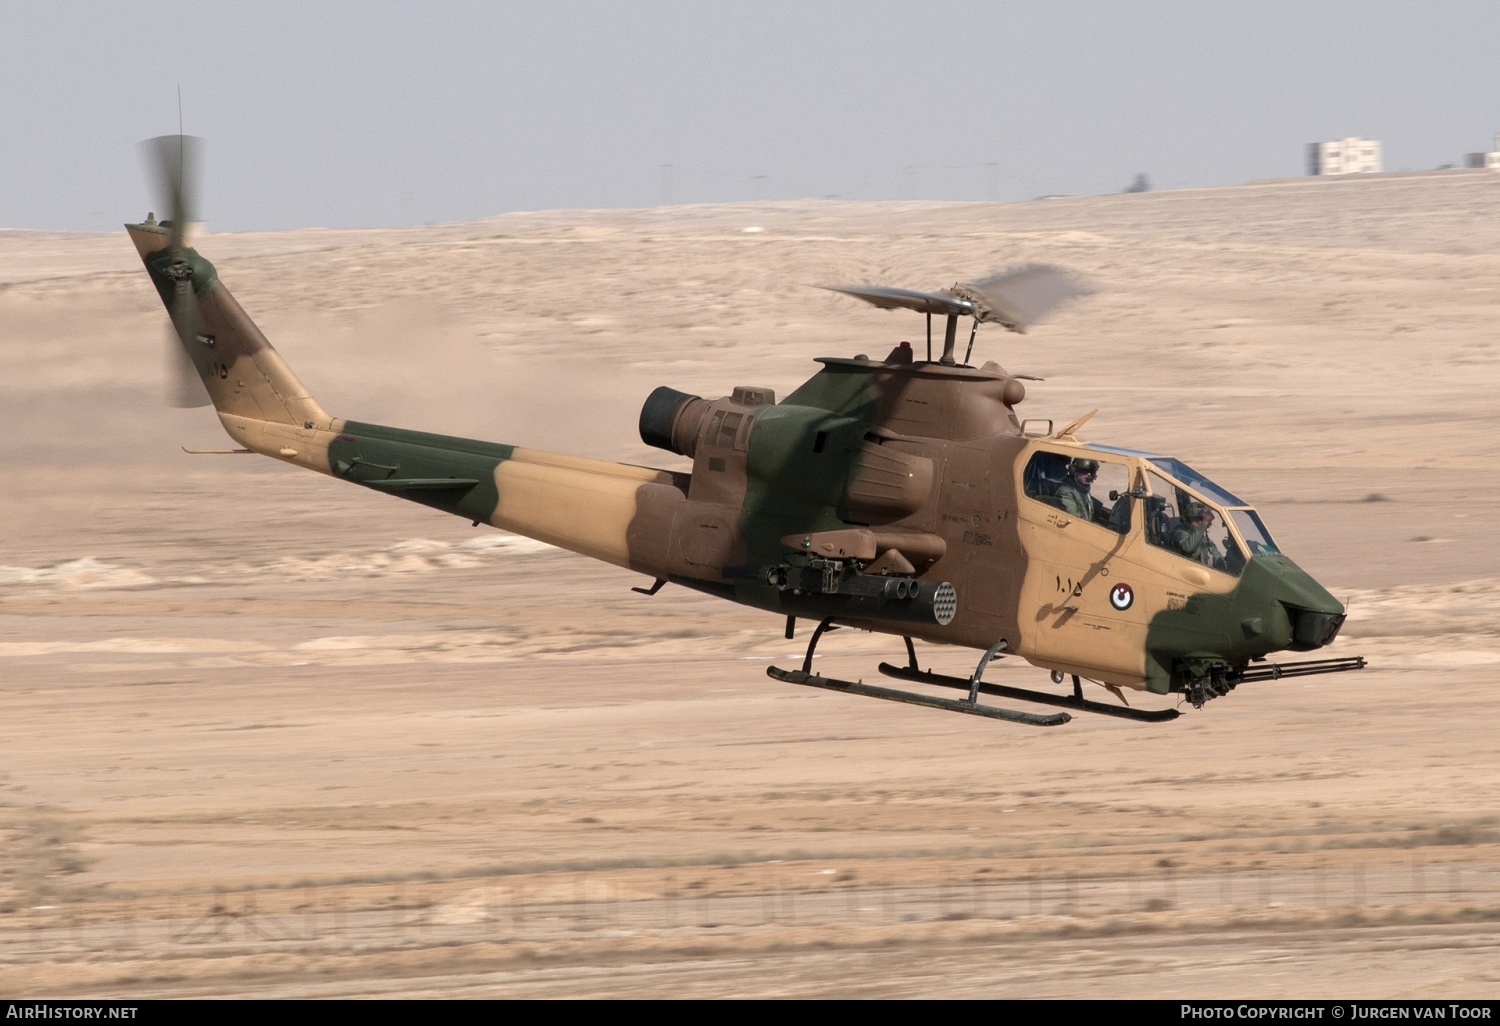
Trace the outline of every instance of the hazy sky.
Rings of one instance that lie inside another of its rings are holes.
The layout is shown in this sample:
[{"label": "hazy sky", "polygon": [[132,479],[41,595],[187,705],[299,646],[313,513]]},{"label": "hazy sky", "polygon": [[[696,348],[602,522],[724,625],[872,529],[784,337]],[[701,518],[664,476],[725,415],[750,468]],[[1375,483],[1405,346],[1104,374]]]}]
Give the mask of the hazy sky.
[{"label": "hazy sky", "polygon": [[137,141],[177,130],[177,85],[181,83],[186,132],[207,138],[204,214],[213,230],[378,226],[478,218],[514,210],[799,198],[1027,199],[1040,194],[1117,192],[1144,171],[1158,188],[1217,185],[1302,174],[1306,142],[1355,134],[1382,140],[1387,170],[1435,167],[1489,147],[1500,126],[1500,4],[1489,2],[1081,2],[634,2],[350,3],[288,2],[0,2],[0,226],[108,231],[156,206],[145,181]]}]

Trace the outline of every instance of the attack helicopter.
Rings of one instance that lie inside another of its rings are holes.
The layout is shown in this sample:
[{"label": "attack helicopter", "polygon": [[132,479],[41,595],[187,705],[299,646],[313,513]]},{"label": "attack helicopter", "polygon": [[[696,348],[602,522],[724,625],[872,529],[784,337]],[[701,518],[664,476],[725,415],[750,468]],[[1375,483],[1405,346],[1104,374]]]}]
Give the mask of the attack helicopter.
[{"label": "attack helicopter", "polygon": [[[1175,719],[1180,710],[1131,707],[1125,691],[1180,696],[1196,708],[1246,682],[1361,669],[1362,657],[1267,663],[1273,652],[1311,652],[1332,643],[1345,620],[1344,606],[1280,550],[1253,506],[1175,457],[1079,439],[1092,412],[1064,426],[1016,415],[1028,377],[970,361],[981,324],[1021,333],[1090,289],[1064,270],[1035,263],[933,292],[873,285],[824,286],[877,307],[926,315],[926,358],[903,341],[883,357],[822,357],[820,370],[779,402],[767,387],[739,386],[712,400],[661,386],[646,397],[638,423],[643,442],[693,460],[690,474],[353,421],[328,414],[270,344],[186,236],[193,217],[192,137],[168,136],[149,141],[172,216],[125,226],[173,322],[183,358],[237,449],[256,453],[642,573],[654,583],[634,590],[650,597],[669,583],[785,617],[787,639],[803,619],[814,625],[800,669],[767,668],[780,681],[1037,726],[1059,726],[1080,711],[1151,722]],[[814,651],[824,634],[841,626],[902,638],[907,663],[878,665],[891,679],[967,692],[957,699],[814,674]],[[985,682],[986,666],[1005,657],[1023,660],[1073,688],[1062,694]],[[914,641],[966,647],[982,653],[968,679],[919,668]],[[982,695],[1056,707],[1058,712],[1023,711],[981,702]],[[1116,701],[1085,699],[1083,681],[1104,686]],[[962,320],[971,322],[963,360],[955,353]],[[943,323],[942,352],[933,359],[933,318]]]}]

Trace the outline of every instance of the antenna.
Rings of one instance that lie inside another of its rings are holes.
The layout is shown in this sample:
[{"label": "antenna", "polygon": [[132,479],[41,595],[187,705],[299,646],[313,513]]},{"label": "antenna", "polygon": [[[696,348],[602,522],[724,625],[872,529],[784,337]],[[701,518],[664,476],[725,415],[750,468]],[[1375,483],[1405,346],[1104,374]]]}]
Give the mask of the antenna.
[{"label": "antenna", "polygon": [[[181,86],[179,81],[177,85],[177,96],[179,112],[179,135],[178,152],[179,158],[178,181],[182,182],[185,178],[185,146],[181,141],[184,135],[183,122],[183,111]],[[178,212],[173,213],[174,218],[180,216]]]}]

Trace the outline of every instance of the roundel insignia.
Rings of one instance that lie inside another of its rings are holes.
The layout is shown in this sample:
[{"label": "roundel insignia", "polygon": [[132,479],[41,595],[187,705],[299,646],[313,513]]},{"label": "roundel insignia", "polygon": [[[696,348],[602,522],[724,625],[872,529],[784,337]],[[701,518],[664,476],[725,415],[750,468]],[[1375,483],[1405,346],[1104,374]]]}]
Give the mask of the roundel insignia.
[{"label": "roundel insignia", "polygon": [[1133,590],[1130,585],[1122,582],[1114,585],[1109,596],[1111,604],[1116,610],[1123,611],[1131,607],[1134,597]]}]

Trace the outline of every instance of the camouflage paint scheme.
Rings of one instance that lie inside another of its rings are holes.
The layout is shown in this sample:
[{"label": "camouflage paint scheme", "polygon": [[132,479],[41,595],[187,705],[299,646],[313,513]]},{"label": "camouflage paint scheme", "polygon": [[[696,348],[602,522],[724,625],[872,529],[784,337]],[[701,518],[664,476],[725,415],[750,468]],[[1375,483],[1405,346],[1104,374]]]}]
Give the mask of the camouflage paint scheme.
[{"label": "camouflage paint scheme", "polygon": [[[830,615],[830,598],[768,583],[767,568],[804,566],[813,557],[847,562],[861,572],[954,584],[958,605],[951,618],[885,616],[878,600],[839,618],[876,631],[980,649],[1006,638],[1008,651],[1036,665],[1114,685],[1167,693],[1213,673],[1234,675],[1250,660],[1290,647],[1307,650],[1332,639],[1324,629],[1314,643],[1294,638],[1296,616],[1317,614],[1336,631],[1344,609],[1319,585],[1282,554],[1254,554],[1237,578],[1146,544],[1139,514],[1124,535],[1024,495],[1022,473],[1035,452],[1097,455],[1065,429],[1041,439],[1025,433],[1013,410],[1025,387],[992,362],[978,368],[914,361],[899,349],[886,361],[822,358],[823,369],[778,404],[766,389],[743,388],[712,402],[688,396],[660,422],[673,450],[694,458],[691,475],[345,420],[326,414],[220,282],[214,267],[190,248],[173,248],[169,229],[150,223],[126,227],[170,313],[188,288],[197,302],[183,342],[230,437],[248,450],[756,608],[815,619]],[[1144,491],[1146,459],[1112,454]],[[1109,597],[1121,583],[1133,597],[1122,610]]]}]

